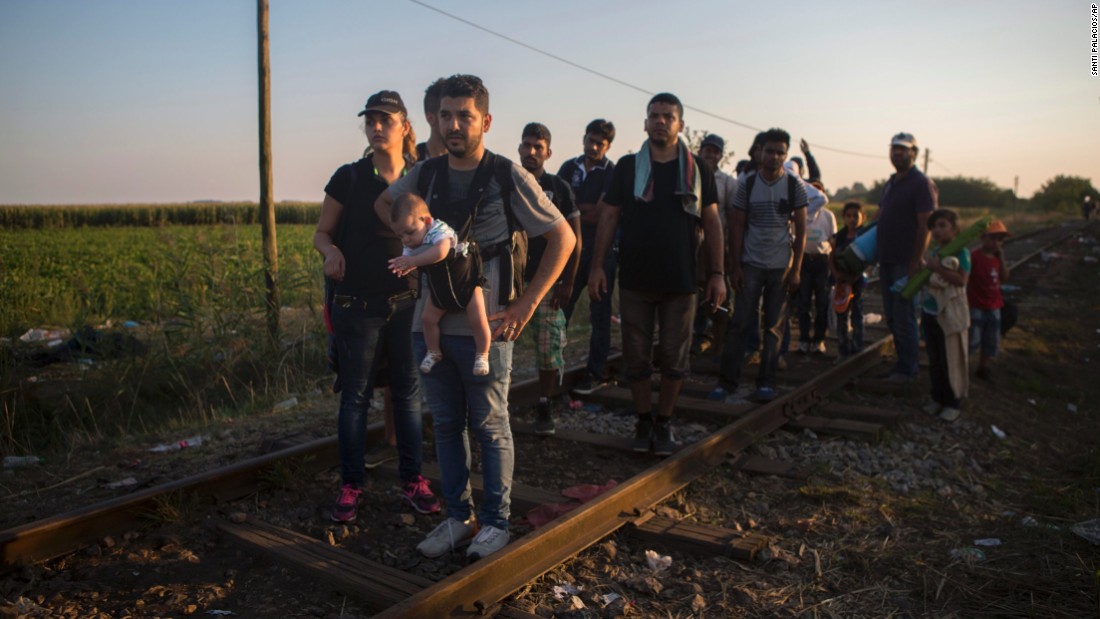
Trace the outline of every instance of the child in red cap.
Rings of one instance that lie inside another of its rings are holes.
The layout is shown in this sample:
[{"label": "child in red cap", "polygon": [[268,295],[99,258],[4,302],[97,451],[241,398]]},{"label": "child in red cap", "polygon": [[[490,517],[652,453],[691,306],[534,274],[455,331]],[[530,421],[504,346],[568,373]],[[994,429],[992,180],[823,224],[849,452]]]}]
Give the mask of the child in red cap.
[{"label": "child in red cap", "polygon": [[980,349],[980,359],[976,377],[987,381],[991,380],[990,367],[999,350],[1001,319],[1001,309],[1004,305],[1001,288],[1008,275],[1003,253],[1004,240],[1011,235],[1002,221],[993,220],[981,236],[982,245],[972,256],[972,270],[967,286],[967,296],[971,314],[971,323],[969,335],[969,348],[971,355]]}]

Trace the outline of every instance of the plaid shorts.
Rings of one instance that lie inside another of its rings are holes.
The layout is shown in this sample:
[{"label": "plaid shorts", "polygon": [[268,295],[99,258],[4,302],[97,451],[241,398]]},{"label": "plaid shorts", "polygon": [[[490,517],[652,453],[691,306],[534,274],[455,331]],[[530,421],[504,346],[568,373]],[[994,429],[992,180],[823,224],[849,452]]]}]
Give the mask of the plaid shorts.
[{"label": "plaid shorts", "polygon": [[563,351],[567,342],[566,321],[563,310],[551,308],[551,300],[553,289],[542,300],[536,309],[528,326],[534,335],[536,346],[536,358],[539,370],[562,370],[564,366]]}]

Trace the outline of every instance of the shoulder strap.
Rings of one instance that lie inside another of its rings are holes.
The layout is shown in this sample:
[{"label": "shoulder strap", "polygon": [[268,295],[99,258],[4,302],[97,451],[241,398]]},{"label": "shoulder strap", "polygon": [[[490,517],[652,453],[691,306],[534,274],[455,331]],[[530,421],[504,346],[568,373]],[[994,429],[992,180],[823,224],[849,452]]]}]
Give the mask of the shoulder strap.
[{"label": "shoulder strap", "polygon": [[493,167],[493,175],[497,182],[500,188],[502,202],[510,232],[519,229],[518,223],[510,206],[511,193],[515,190],[515,184],[512,172],[512,162],[506,158],[493,154],[492,169]]},{"label": "shoulder strap", "polygon": [[756,179],[757,173],[753,172],[753,173],[748,174],[745,180],[746,198],[746,210],[751,203],[752,192]]},{"label": "shoulder strap", "polygon": [[787,186],[788,200],[793,204],[797,191],[797,182],[798,182],[792,174],[788,173],[788,188]]}]

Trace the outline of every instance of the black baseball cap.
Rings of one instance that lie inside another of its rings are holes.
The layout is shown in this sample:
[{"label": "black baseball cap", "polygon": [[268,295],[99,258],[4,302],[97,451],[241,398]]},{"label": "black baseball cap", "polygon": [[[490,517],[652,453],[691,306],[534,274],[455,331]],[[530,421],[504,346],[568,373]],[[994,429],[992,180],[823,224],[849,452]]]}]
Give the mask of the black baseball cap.
[{"label": "black baseball cap", "polygon": [[716,134],[708,134],[703,139],[701,143],[700,148],[707,146],[713,146],[723,153],[725,152],[724,145],[724,139]]},{"label": "black baseball cap", "polygon": [[358,116],[363,116],[369,112],[374,111],[379,111],[391,114],[400,112],[407,115],[407,110],[398,92],[385,90],[374,94],[369,97],[363,110],[358,113]]}]

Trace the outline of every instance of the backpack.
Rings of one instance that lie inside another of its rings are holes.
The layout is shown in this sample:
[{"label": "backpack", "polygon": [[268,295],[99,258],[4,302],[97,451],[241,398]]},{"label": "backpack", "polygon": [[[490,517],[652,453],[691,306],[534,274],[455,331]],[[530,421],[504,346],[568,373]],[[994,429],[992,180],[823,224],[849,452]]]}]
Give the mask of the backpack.
[{"label": "backpack", "polygon": [[[797,182],[792,174],[786,173],[788,187],[787,188],[787,200],[780,200],[777,211],[781,214],[789,216],[793,213],[793,208],[790,202],[795,194],[797,189]],[[746,203],[751,203],[751,193],[757,177],[757,172],[749,174],[745,179],[746,197]]]},{"label": "backpack", "polygon": [[[500,256],[499,304],[504,306],[522,294],[528,249],[528,240],[510,207],[510,199],[515,187],[512,171],[513,163],[508,159],[486,151],[478,167],[465,201],[447,203],[448,160],[446,155],[424,160],[417,181],[417,192],[428,204],[431,215],[442,220],[459,232],[459,241],[470,243],[467,257],[455,256],[425,270],[434,301],[441,309],[463,309],[470,296],[465,291],[484,283],[481,266],[485,262]],[[491,246],[482,246],[469,239],[477,209],[490,184],[495,179],[499,185],[510,238]]]}]

